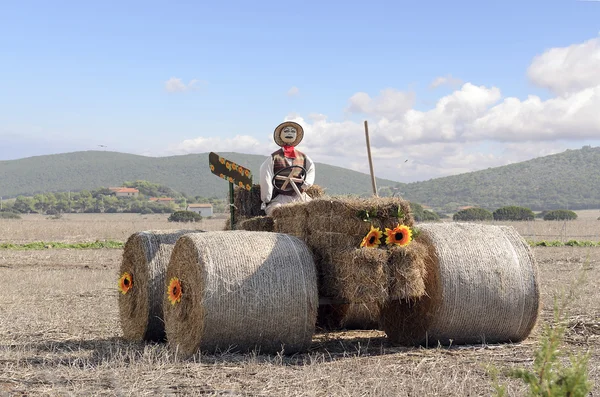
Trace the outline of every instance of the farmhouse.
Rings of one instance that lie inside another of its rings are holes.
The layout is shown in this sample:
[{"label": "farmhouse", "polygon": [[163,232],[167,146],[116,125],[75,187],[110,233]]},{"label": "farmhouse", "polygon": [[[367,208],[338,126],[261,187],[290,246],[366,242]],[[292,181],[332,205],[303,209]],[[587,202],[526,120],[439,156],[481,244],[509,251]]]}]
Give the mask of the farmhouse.
[{"label": "farmhouse", "polygon": [[202,203],[200,204],[189,204],[186,209],[189,211],[195,212],[200,214],[201,216],[205,217],[209,217],[213,215],[213,209],[212,204]]},{"label": "farmhouse", "polygon": [[134,188],[119,187],[115,188],[110,186],[109,190],[114,191],[117,197],[137,197],[139,194],[139,190]]}]

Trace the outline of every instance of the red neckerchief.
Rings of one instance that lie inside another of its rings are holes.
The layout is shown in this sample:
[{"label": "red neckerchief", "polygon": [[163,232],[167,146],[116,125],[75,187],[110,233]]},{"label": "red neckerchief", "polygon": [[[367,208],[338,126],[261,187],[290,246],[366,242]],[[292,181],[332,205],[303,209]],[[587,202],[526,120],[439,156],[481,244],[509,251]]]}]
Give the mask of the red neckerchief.
[{"label": "red neckerchief", "polygon": [[284,152],[284,156],[290,158],[296,158],[296,155],[294,146],[292,146],[284,145],[283,148]]}]

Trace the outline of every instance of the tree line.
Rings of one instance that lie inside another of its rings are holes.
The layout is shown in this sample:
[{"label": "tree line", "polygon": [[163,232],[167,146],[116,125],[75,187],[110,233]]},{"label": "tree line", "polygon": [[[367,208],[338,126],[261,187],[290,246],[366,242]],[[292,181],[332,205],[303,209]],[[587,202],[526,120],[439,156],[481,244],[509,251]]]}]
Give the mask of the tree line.
[{"label": "tree line", "polygon": [[[114,192],[105,187],[94,190],[84,190],[77,192],[53,192],[36,194],[32,197],[18,196],[14,201],[4,202],[2,211],[6,212],[47,214],[51,215],[63,213],[140,213],[144,214],[155,213],[172,213],[177,210],[187,208],[187,204],[198,203],[209,203],[213,205],[214,212],[225,212],[226,204],[224,199],[213,197],[208,198],[200,196],[193,197],[175,191],[168,187],[146,181],[137,181],[133,182],[126,182],[121,186],[139,189],[138,197],[117,197]],[[170,203],[160,203],[148,201],[150,197],[170,197],[175,200]]]}]

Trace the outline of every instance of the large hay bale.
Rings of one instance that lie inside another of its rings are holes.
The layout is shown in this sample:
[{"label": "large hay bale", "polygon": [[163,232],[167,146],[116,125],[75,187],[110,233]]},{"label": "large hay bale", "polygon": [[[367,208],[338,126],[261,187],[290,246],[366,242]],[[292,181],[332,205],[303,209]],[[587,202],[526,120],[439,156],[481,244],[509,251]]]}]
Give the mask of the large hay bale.
[{"label": "large hay bale", "polygon": [[119,274],[120,278],[127,272],[131,277],[130,289],[124,293],[119,293],[118,300],[121,326],[125,339],[135,341],[164,341],[165,333],[163,319],[163,304],[165,272],[174,246],[178,238],[184,234],[194,232],[202,232],[199,230],[165,230],[161,231],[144,231],[135,233],[130,236],[124,246],[123,255]]},{"label": "large hay bale", "polygon": [[285,234],[264,232],[239,231],[221,232],[184,235],[177,241],[167,271],[167,283],[176,277],[179,281],[181,294],[180,301],[173,304],[166,294],[164,306],[166,332],[170,344],[186,357],[200,350],[206,352],[227,351],[247,351],[256,350],[262,353],[283,352],[287,354],[305,350],[310,346],[315,327],[318,304],[318,296],[315,263],[308,248],[301,240]]},{"label": "large hay bale", "polygon": [[383,304],[387,297],[387,265],[389,254],[387,250],[370,248],[358,248],[336,253],[326,260],[321,260],[321,265],[319,269],[320,285],[320,295],[328,297],[333,299],[350,303],[376,303]]},{"label": "large hay bale", "polygon": [[308,225],[308,219],[307,202],[294,202],[275,208],[272,213],[272,216],[274,220],[274,227],[273,231],[279,233],[283,233],[292,235],[306,242],[309,234]]},{"label": "large hay bale", "polygon": [[241,230],[254,231],[261,231],[274,232],[274,220],[272,217],[264,216],[259,216],[252,218],[243,220],[237,223],[237,229]]},{"label": "large hay bale", "polygon": [[519,342],[529,335],[537,320],[540,302],[537,269],[530,247],[513,227],[486,225],[466,223],[442,223],[438,224],[420,224],[421,233],[431,240],[425,278],[426,297],[415,300],[391,300],[386,303],[382,311],[383,326],[387,334],[393,342],[407,345],[420,344],[436,345],[483,343]]},{"label": "large hay bale", "polygon": [[427,275],[427,264],[429,253],[428,249],[429,245],[423,236],[417,236],[411,243],[406,246],[395,246],[388,249],[389,254],[388,265],[388,290],[390,299],[413,299],[422,297],[426,294],[425,285],[425,279]]},{"label": "large hay bale", "polygon": [[307,241],[309,245],[318,256],[325,257],[336,251],[352,247],[358,248],[363,238],[369,233],[371,226],[378,227],[383,231],[387,228],[392,228],[400,224],[413,226],[414,222],[408,202],[399,198],[380,198],[376,197],[364,199],[356,198],[337,198],[325,197],[307,203],[306,208],[308,214],[306,227],[309,231]]},{"label": "large hay bale", "polygon": [[236,218],[249,218],[257,216],[264,216],[265,212],[261,208],[262,203],[260,193],[261,195],[260,184],[254,184],[249,191],[244,188],[241,188],[237,186],[234,187],[234,214]]}]

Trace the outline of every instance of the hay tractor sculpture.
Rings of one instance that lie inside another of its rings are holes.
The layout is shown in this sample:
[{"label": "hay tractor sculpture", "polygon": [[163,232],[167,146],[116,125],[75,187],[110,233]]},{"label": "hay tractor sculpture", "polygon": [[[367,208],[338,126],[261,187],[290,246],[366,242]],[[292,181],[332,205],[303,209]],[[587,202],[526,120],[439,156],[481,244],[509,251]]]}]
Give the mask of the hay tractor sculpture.
[{"label": "hay tractor sculpture", "polygon": [[[382,329],[392,343],[406,345],[468,344],[518,342],[526,338],[536,323],[540,304],[537,268],[529,246],[513,227],[460,223],[415,224],[408,202],[397,197],[363,199],[325,196],[321,187],[313,186],[306,192],[312,200],[279,206],[267,217],[260,209],[260,185],[253,185],[248,169],[214,156],[219,166],[211,162],[211,171],[229,182],[231,216],[223,231],[149,231],[126,242],[121,274],[129,276],[129,286],[121,288],[119,300],[121,322],[125,337],[134,340],[166,339],[180,353],[257,350],[264,353],[293,353],[309,349],[315,329]],[[274,189],[298,191],[298,185],[303,183],[307,171],[296,166],[287,177],[278,173],[273,176]],[[227,171],[250,179],[236,179],[221,170],[229,164]]]}]

